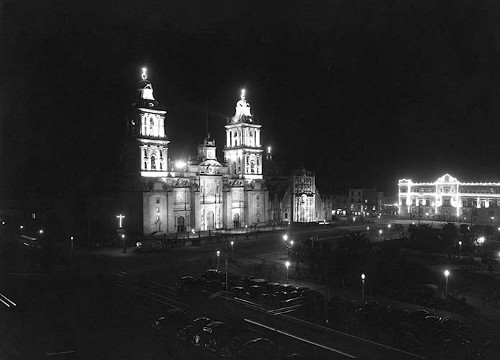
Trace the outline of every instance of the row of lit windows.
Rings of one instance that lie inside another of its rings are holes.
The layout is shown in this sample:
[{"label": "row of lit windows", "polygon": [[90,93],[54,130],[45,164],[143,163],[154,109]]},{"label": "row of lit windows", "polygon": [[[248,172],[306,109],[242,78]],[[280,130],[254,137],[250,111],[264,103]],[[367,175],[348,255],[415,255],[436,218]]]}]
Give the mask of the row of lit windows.
[{"label": "row of lit windows", "polygon": [[[464,193],[485,194],[489,193],[494,194],[500,194],[500,188],[496,187],[497,188],[489,188],[467,187],[459,187],[458,193]],[[449,193],[447,192],[455,193],[455,187],[440,189],[436,189],[436,187],[415,187],[411,188],[411,192],[416,193],[420,192],[427,193],[435,193],[442,192]],[[400,187],[400,193],[407,193],[407,188],[405,187]],[[352,193],[351,196],[355,196]]]}]

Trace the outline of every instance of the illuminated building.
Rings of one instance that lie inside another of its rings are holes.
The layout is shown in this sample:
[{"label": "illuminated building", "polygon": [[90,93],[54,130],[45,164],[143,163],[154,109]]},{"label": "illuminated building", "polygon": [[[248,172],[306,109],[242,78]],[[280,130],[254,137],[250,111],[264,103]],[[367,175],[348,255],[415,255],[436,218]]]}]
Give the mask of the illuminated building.
[{"label": "illuminated building", "polygon": [[409,179],[399,180],[399,205],[399,213],[400,217],[443,220],[488,223],[498,222],[497,212],[500,207],[500,182],[460,182],[449,174],[445,174],[434,182],[414,182]]},{"label": "illuminated building", "polygon": [[222,229],[256,225],[267,221],[269,216],[268,193],[262,173],[262,160],[263,150],[260,139],[261,125],[255,121],[243,89],[234,115],[225,126],[226,130],[226,145],[224,149],[224,164],[217,161],[215,141],[208,136],[199,147],[196,160],[169,162],[168,153],[170,141],[167,136],[165,123],[166,112],[154,98],[152,84],[148,81],[144,68],[142,79],[139,83],[138,98],[133,107],[133,113],[129,123],[130,140],[126,147],[125,156],[128,167],[128,182],[122,193],[123,203],[134,218],[140,218],[142,223],[129,225],[141,230],[143,234]]}]

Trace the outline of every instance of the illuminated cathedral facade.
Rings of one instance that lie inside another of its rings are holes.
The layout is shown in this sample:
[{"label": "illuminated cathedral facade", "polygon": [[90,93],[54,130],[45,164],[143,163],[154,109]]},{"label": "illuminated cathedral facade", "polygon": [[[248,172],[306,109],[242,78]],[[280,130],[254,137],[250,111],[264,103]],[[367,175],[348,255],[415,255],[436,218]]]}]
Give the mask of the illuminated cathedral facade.
[{"label": "illuminated cathedral facade", "polygon": [[156,233],[170,233],[188,231],[226,229],[257,225],[268,221],[270,214],[268,191],[262,173],[263,149],[261,143],[261,126],[255,120],[243,89],[234,114],[226,124],[226,144],[223,150],[224,158],[222,163],[217,160],[216,141],[207,136],[198,147],[197,156],[194,160],[174,163],[168,159],[169,146],[167,113],[154,97],[152,84],[147,80],[146,69],[143,69],[142,79],[139,83],[137,100],[133,105],[133,111],[128,123],[129,137],[125,158],[129,181],[123,192],[124,203],[131,217],[141,218],[143,223],[135,225],[146,235]]}]

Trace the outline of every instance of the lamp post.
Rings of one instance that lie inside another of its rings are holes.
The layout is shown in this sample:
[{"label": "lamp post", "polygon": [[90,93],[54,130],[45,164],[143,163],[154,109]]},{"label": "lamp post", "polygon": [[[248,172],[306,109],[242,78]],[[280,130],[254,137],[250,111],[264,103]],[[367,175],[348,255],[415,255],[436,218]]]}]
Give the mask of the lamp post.
[{"label": "lamp post", "polygon": [[288,261],[285,262],[286,272],[286,282],[288,285],[288,280],[289,272],[290,262]]},{"label": "lamp post", "polygon": [[461,253],[462,245],[462,241],[460,241],[458,242],[459,246],[459,258],[461,258]]},{"label": "lamp post", "polygon": [[73,247],[74,243],[74,237],[72,236],[70,237],[71,245],[71,254],[73,254],[74,246]]},{"label": "lamp post", "polygon": [[121,234],[123,246],[123,253],[126,253],[126,247],[125,234]]},{"label": "lamp post", "polygon": [[234,241],[232,241],[230,242],[231,246],[231,249],[232,253],[231,257],[234,258]]},{"label": "lamp post", "polygon": [[217,261],[217,271],[219,268],[219,262],[220,254],[220,250],[218,250],[216,251]]},{"label": "lamp post", "polygon": [[447,268],[444,272],[445,278],[445,296],[447,299],[448,291],[448,278],[450,274],[450,272]]},{"label": "lamp post", "polygon": [[[228,288],[228,255],[227,244],[227,240],[225,243],[225,281],[226,296],[227,298]],[[232,244],[234,242],[231,242],[231,246]]]},{"label": "lamp post", "polygon": [[379,237],[380,239],[383,232],[382,229],[380,229],[379,232]]},{"label": "lamp post", "polygon": [[484,236],[482,236],[478,238],[477,241],[480,245],[481,243],[481,256],[483,256],[483,249],[485,240]]},{"label": "lamp post", "polygon": [[365,279],[366,277],[364,273],[362,274],[361,274],[362,290],[361,288],[362,295],[362,299],[364,299],[365,295]]}]

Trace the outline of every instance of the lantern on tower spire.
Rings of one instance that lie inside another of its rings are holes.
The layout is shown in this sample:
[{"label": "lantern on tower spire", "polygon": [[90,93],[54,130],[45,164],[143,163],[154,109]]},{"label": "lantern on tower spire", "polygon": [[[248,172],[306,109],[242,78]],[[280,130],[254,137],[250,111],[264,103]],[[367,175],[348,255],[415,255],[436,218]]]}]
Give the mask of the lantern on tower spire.
[{"label": "lantern on tower spire", "polygon": [[143,80],[146,80],[147,78],[147,69],[148,68],[144,67],[142,69],[142,74],[141,76]]},{"label": "lantern on tower spire", "polygon": [[233,123],[234,122],[243,121],[253,122],[253,117],[250,111],[250,106],[249,102],[246,101],[246,90],[242,88],[240,98],[236,105],[236,110],[235,114],[232,118]]}]

